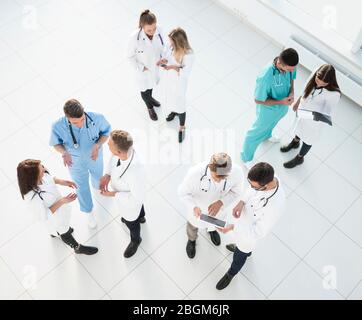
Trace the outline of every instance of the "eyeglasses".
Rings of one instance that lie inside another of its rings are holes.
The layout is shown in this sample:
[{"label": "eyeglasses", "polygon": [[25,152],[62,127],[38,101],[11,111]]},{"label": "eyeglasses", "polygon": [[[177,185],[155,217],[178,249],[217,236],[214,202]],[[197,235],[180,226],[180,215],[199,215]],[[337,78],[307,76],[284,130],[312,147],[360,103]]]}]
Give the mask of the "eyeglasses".
[{"label": "eyeglasses", "polygon": [[262,191],[266,189],[267,188],[266,185],[263,185],[259,187],[255,187],[253,186],[251,181],[249,180],[251,179],[247,179],[252,189],[256,190],[257,191]]}]

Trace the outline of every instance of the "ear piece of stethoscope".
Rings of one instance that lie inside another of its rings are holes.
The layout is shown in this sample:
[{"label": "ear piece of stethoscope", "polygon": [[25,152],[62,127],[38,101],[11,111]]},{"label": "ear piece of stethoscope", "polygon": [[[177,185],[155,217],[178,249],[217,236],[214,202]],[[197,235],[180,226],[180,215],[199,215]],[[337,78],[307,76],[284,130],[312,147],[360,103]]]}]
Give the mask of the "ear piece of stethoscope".
[{"label": "ear piece of stethoscope", "polygon": [[[211,183],[211,179],[207,177],[208,164],[205,169],[205,171],[203,175],[200,179],[200,187],[201,191],[205,192],[205,193],[209,191],[210,189]],[[201,185],[205,179],[206,177],[208,182],[208,187],[206,188],[202,187]],[[227,179],[225,179],[223,187],[223,190],[221,191],[225,191],[226,187]]]}]

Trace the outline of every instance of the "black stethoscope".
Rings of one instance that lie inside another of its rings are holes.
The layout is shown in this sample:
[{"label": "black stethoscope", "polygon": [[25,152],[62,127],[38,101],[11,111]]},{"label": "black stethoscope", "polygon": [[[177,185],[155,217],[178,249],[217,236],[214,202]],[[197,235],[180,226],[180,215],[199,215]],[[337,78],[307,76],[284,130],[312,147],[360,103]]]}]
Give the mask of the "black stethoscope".
[{"label": "black stethoscope", "polygon": [[[208,192],[210,190],[211,184],[211,179],[207,177],[208,165],[207,165],[205,169],[205,171],[203,175],[200,179],[200,187],[201,191],[206,192]],[[202,185],[203,181],[207,181],[205,179],[206,177],[208,182],[207,183],[208,185],[205,189]],[[225,179],[222,192],[224,192],[226,188],[227,179]]]},{"label": "black stethoscope", "polygon": [[[38,195],[41,200],[44,201],[44,198],[42,196],[43,193],[46,193],[46,191],[41,190],[38,188],[39,189],[33,188],[33,191],[34,193],[32,197],[33,200],[35,196]],[[43,172],[46,174],[50,174],[47,170]]]},{"label": "black stethoscope", "polygon": [[[164,42],[162,37],[160,33],[158,33],[158,37],[160,40],[162,46],[164,46]],[[141,40],[140,39],[140,33],[142,32],[142,28],[141,28],[138,33],[137,37],[137,41]],[[137,51],[137,53],[142,53],[145,51],[140,50],[142,51]],[[145,38],[142,39],[145,40]]]},{"label": "black stethoscope", "polygon": [[[99,138],[99,136],[94,136],[90,137],[89,133],[89,129],[88,118],[93,128],[95,127],[95,123],[91,117],[85,112],[84,114],[85,114],[86,127],[89,138],[95,143]],[[73,143],[73,147],[76,149],[80,148],[79,147],[79,144],[76,139],[74,133],[72,126],[72,125],[68,119],[68,124],[69,128]]]},{"label": "black stethoscope", "polygon": [[[259,203],[260,202],[264,201],[264,204],[260,207],[254,210],[258,210],[262,208],[266,207],[269,201],[277,192],[279,188],[279,182],[277,179],[277,186],[274,192],[268,197],[263,197],[259,199]],[[254,208],[254,205],[251,205],[251,208]]]},{"label": "black stethoscope", "polygon": [[[121,179],[122,178],[129,168],[132,162],[134,157],[135,152],[134,149],[130,160],[130,161],[127,166],[123,172],[120,176],[119,179]],[[117,165],[117,167],[120,166],[121,162],[119,158],[118,160]]]}]

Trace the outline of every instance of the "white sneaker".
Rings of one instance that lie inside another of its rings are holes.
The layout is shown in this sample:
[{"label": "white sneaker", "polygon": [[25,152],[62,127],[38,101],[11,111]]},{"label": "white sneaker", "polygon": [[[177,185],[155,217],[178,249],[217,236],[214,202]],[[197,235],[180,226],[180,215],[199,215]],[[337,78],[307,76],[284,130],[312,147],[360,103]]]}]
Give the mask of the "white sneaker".
[{"label": "white sneaker", "polygon": [[88,221],[88,227],[91,229],[95,229],[97,227],[97,223],[95,219],[94,214],[92,211],[91,213],[87,213]]},{"label": "white sneaker", "polygon": [[272,137],[267,140],[272,143],[277,143],[281,141],[279,140],[281,140],[279,136],[273,135]]}]

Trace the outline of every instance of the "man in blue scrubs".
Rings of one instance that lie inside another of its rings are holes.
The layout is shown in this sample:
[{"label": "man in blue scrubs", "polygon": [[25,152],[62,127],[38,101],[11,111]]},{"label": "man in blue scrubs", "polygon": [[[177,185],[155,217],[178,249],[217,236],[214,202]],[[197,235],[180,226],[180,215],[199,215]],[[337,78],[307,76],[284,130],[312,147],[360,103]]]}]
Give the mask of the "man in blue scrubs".
[{"label": "man in blue scrubs", "polygon": [[272,136],[272,132],[277,124],[288,112],[288,106],[292,104],[294,100],[294,81],[296,78],[296,67],[299,61],[298,53],[293,48],[289,48],[282,51],[279,56],[274,59],[274,61],[266,66],[259,75],[256,80],[256,86],[254,95],[256,104],[256,119],[252,127],[247,133],[244,142],[241,154],[241,160],[248,166],[250,166],[257,148],[260,143],[268,139],[272,142],[279,142],[278,138]]},{"label": "man in blue scrubs", "polygon": [[103,155],[102,146],[107,140],[111,130],[111,126],[102,114],[91,112],[85,112],[83,107],[75,98],[65,102],[64,109],[65,116],[56,121],[52,126],[52,130],[50,140],[50,145],[54,147],[56,151],[62,154],[64,165],[68,167],[71,176],[77,186],[78,199],[81,211],[87,214],[89,227],[94,228],[97,226],[93,211],[93,204],[89,181],[89,176],[91,177],[91,181],[93,189],[99,189],[99,183],[103,173]]}]

